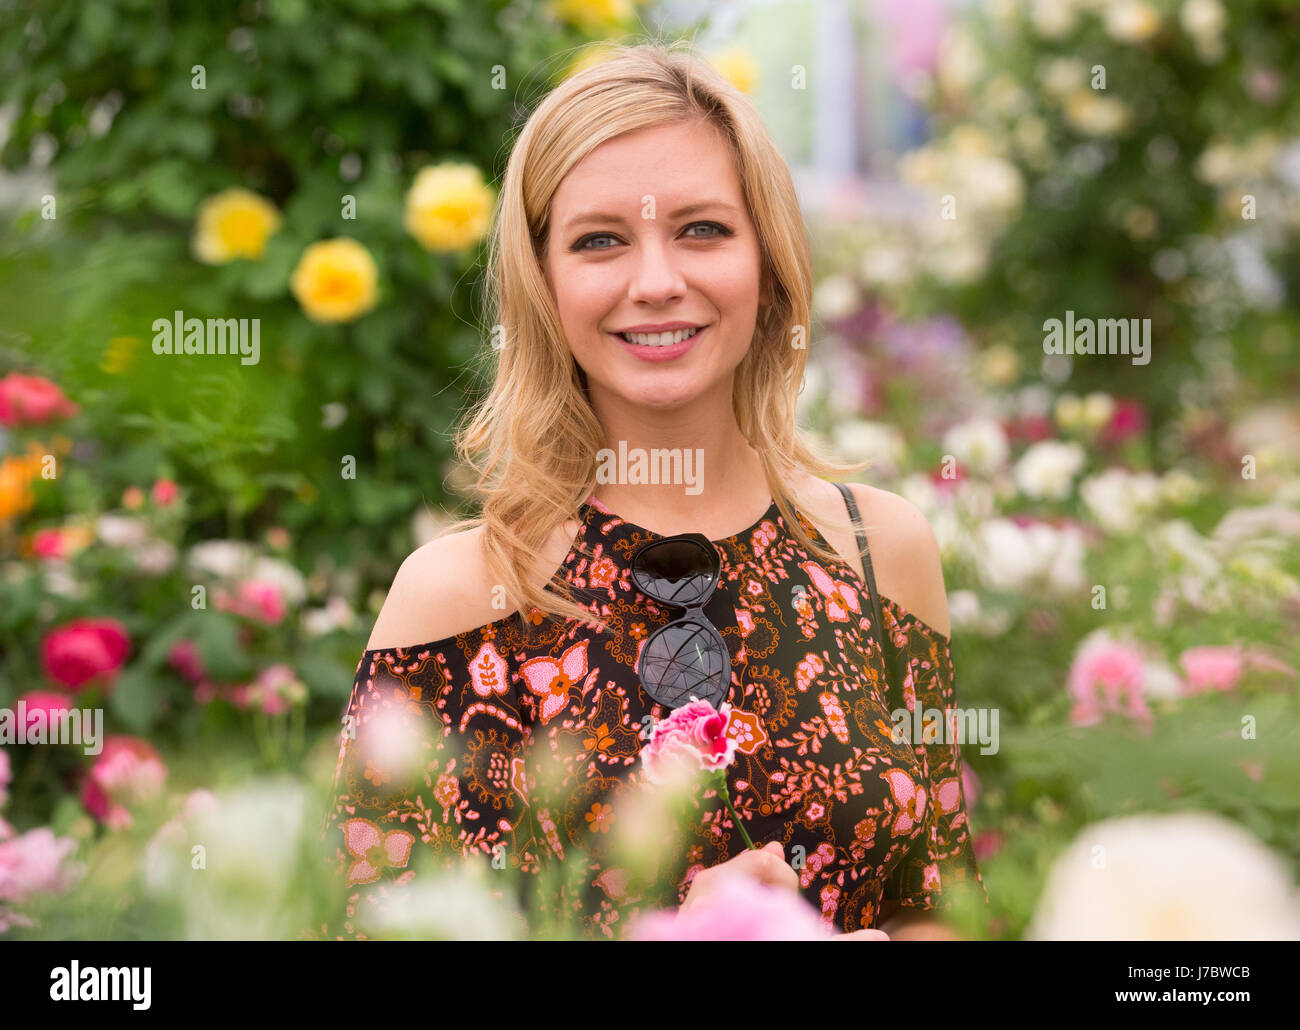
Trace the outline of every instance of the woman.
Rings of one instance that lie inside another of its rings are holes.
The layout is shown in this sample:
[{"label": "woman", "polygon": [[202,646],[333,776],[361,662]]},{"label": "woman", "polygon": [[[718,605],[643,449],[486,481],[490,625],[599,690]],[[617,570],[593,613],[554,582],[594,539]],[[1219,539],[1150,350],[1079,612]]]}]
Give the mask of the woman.
[{"label": "woman", "polygon": [[[954,706],[946,602],[936,540],[919,511],[896,495],[855,483],[848,498],[824,477],[856,469],[826,463],[801,439],[794,413],[805,362],[812,287],[808,244],[790,174],[750,102],[681,45],[628,47],[560,84],[531,115],[512,150],[490,243],[492,389],[457,439],[462,458],[478,472],[483,512],[413,552],[399,569],[360,663],[347,713],[326,837],[350,895],[342,934],[356,935],[359,915],[390,900],[392,884],[414,881],[422,861],[449,864],[478,853],[527,880],[565,860],[577,875],[541,901],[580,919],[587,934],[619,937],[637,910],[698,902],[726,869],[799,891],[838,932],[865,937],[953,936],[936,917],[964,885],[984,893],[969,840],[957,745],[892,739],[891,711]],[[649,789],[638,759],[650,725],[671,710],[650,695],[639,659],[650,635],[683,613],[640,592],[630,575],[638,547],[689,532],[716,547],[720,574],[704,609],[725,643],[731,673],[720,681],[739,748],[727,775],[730,799],[759,851],[752,851],[713,791],[691,802],[681,839],[665,838],[653,876],[636,874],[611,849],[627,805]],[[878,626],[848,500],[855,501],[869,534],[884,626]],[[666,477],[635,475],[636,459],[669,453],[676,462]]]}]

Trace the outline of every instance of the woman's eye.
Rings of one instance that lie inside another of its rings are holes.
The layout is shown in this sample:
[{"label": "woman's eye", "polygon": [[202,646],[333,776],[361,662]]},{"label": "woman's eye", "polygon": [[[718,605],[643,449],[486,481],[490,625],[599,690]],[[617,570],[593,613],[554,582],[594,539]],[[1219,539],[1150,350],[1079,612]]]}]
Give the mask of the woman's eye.
[{"label": "woman's eye", "polygon": [[606,247],[591,248],[588,245],[591,241],[604,238],[609,240],[614,238],[611,234],[603,233],[601,234],[595,234],[582,238],[575,247],[576,250],[601,249],[610,249]]},{"label": "woman's eye", "polygon": [[[584,237],[575,245],[574,250],[581,251],[611,249],[611,246],[599,246],[595,247],[589,246],[593,241],[604,239],[614,240],[618,238],[609,233],[598,233]],[[730,230],[718,223],[708,222],[696,222],[687,227],[687,231],[699,227],[707,228],[715,230],[715,234],[687,236],[688,238],[705,239],[713,238],[713,235],[724,236],[732,235]]]},{"label": "woman's eye", "polygon": [[[723,226],[717,223],[707,222],[694,223],[687,228],[703,227],[715,229],[719,235],[731,235],[730,231]],[[695,237],[698,238],[708,238],[706,237]]]}]

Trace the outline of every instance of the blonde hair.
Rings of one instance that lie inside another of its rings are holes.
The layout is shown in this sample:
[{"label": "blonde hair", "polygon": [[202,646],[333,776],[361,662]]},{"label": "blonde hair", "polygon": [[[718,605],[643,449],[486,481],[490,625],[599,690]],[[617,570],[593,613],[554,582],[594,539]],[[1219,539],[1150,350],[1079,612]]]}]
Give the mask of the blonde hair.
[{"label": "blonde hair", "polygon": [[[457,455],[475,474],[482,513],[447,527],[446,533],[481,526],[485,557],[494,582],[503,585],[527,627],[530,611],[604,626],[591,609],[579,605],[557,569],[546,587],[535,586],[528,575],[542,547],[557,527],[574,517],[597,483],[597,452],[606,445],[603,429],[588,400],[585,379],[568,346],[540,264],[550,229],[551,200],[568,171],[603,142],[641,128],[702,118],[716,126],[730,146],[762,254],[763,285],[770,288],[771,306],[760,307],[754,337],[734,376],[733,407],[740,430],[759,455],[773,500],[800,544],[824,561],[839,557],[810,538],[796,518],[782,475],[790,470],[837,478],[869,464],[839,465],[825,461],[796,425],[796,405],[806,362],[812,298],[811,252],[790,172],[753,104],[684,41],[614,46],[609,57],[574,74],[548,93],[529,117],[513,145],[489,235],[485,324],[504,335],[503,346],[484,349],[491,389],[456,433]],[[578,553],[591,555],[577,540]]]}]

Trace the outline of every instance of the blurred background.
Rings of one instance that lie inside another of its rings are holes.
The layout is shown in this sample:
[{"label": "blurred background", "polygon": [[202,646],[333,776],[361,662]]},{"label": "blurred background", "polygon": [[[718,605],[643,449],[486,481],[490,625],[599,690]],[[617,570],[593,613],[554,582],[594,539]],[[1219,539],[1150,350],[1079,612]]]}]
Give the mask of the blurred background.
[{"label": "blurred background", "polygon": [[[45,3],[0,4],[0,707],[103,709],[104,750],[6,741],[0,748],[0,932],[15,937],[293,937],[322,922],[331,897],[313,850],[338,752],[339,722],[375,615],[401,559],[468,507],[468,481],[452,460],[448,428],[480,393],[482,240],[513,135],[540,95],[613,42],[686,37],[758,106],[795,175],[814,247],[817,315],[800,418],[844,459],[876,462],[865,480],[905,495],[926,513],[943,548],[959,705],[999,712],[998,749],[964,746],[970,823],[991,909],[961,916],[971,936],[1300,937],[1300,734],[1296,705],[1300,588],[1300,8],[1289,0],[842,0],[711,3],[453,0]],[[1149,319],[1149,362],[1118,354],[1047,354],[1044,322],[1071,319]],[[190,317],[259,320],[258,349],[227,355],[157,354]],[[195,840],[222,840],[220,860],[204,867]],[[403,932],[438,935],[438,914]]]}]

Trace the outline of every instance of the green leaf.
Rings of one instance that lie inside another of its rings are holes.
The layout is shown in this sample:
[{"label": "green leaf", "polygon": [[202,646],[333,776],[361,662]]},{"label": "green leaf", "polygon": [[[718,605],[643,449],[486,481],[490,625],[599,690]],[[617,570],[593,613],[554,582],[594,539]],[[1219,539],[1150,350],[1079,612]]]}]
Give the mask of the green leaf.
[{"label": "green leaf", "polygon": [[114,716],[135,733],[142,734],[151,729],[162,707],[162,699],[158,682],[148,671],[138,664],[123,671],[115,682],[110,704]]}]

